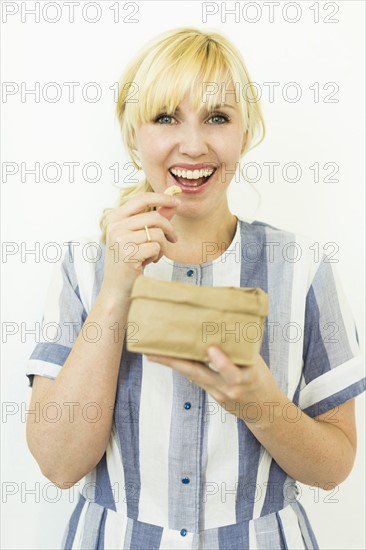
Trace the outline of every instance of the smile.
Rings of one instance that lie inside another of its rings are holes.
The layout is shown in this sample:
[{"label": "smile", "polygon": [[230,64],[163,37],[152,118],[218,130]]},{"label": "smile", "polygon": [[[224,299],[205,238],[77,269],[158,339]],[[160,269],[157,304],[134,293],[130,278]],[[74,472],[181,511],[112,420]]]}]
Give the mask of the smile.
[{"label": "smile", "polygon": [[211,176],[215,169],[188,170],[182,169],[176,169],[174,168],[170,170],[173,175],[176,176],[181,177],[185,179],[193,179],[195,180],[203,177],[207,177]]},{"label": "smile", "polygon": [[210,178],[216,170],[216,168],[211,168],[197,169],[191,170],[180,168],[171,168],[169,171],[177,183],[182,189],[183,191],[189,188],[197,188],[208,182]]}]

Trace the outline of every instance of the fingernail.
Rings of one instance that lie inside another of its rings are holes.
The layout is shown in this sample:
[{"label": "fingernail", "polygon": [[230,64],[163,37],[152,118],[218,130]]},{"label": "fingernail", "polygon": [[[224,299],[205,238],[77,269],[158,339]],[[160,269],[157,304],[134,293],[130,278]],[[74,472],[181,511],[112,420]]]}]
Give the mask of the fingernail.
[{"label": "fingernail", "polygon": [[178,206],[181,202],[180,200],[174,197],[173,196],[172,201],[173,205]]},{"label": "fingernail", "polygon": [[218,372],[217,368],[214,366],[212,362],[208,362],[207,365],[210,369],[216,372]]},{"label": "fingernail", "polygon": [[209,356],[213,361],[221,359],[220,358],[220,352],[217,348],[213,347],[209,347],[207,351]]}]

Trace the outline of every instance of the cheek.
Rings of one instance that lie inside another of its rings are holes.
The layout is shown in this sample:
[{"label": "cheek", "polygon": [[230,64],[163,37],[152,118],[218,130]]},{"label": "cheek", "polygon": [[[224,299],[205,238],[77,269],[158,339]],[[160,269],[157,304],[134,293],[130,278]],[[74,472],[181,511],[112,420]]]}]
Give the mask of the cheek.
[{"label": "cheek", "polygon": [[230,162],[234,163],[239,159],[242,144],[243,136],[241,132],[236,129],[231,130],[233,131],[228,131],[222,134],[219,139],[216,140],[215,148],[222,159],[226,159],[226,162]]},{"label": "cheek", "polygon": [[170,148],[169,142],[167,140],[161,139],[155,135],[151,136],[147,136],[143,143],[144,144],[140,143],[140,154],[143,162],[146,166],[148,165],[152,168],[162,168],[165,160],[169,152]]},{"label": "cheek", "polygon": [[217,150],[219,154],[219,159],[222,163],[221,170],[221,180],[224,187],[228,186],[235,176],[234,171],[239,168],[242,140],[242,135],[237,132],[225,136],[225,140],[222,140]]},{"label": "cheek", "polygon": [[237,166],[240,160],[241,148],[241,143],[236,140],[227,140],[221,149],[220,154],[220,159],[223,165],[229,167],[233,169]]}]

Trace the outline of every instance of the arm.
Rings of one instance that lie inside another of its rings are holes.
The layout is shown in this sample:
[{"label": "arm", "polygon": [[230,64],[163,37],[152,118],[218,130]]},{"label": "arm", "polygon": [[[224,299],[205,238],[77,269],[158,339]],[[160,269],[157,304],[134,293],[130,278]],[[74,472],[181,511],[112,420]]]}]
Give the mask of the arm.
[{"label": "arm", "polygon": [[[179,201],[167,195],[155,193],[142,193],[111,213],[108,219],[106,253],[104,267],[104,275],[101,290],[85,322],[94,323],[99,327],[100,339],[96,341],[87,341],[80,332],[58,376],[52,381],[39,376],[35,377],[30,408],[41,411],[39,415],[29,414],[27,421],[27,443],[44,475],[60,488],[66,489],[77,482],[96,466],[104,454],[111,433],[118,376],[131,290],[136,277],[142,273],[144,266],[153,261],[157,261],[165,251],[167,241],[176,242],[177,238],[173,227],[169,220],[157,211],[146,212],[147,207],[153,205],[160,207],[172,215]],[[58,421],[49,421],[45,412],[49,403],[56,403],[59,413]],[[77,300],[67,275],[63,281],[68,287],[68,300]],[[146,242],[145,224],[149,227],[152,242]],[[119,327],[118,339],[112,327]],[[63,309],[68,314],[68,301]],[[60,296],[53,296],[53,300],[58,300]],[[57,309],[54,303],[50,310]],[[131,259],[131,246],[134,253]]]},{"label": "arm", "polygon": [[219,348],[209,348],[210,361],[215,368],[215,372],[200,363],[165,357],[151,357],[151,360],[160,362],[175,369],[210,393],[219,404],[245,422],[248,428],[287,474],[301,482],[310,485],[317,485],[324,489],[332,489],[346,478],[352,469],[356,450],[356,435],[354,411],[354,400],[347,402],[335,409],[312,419],[292,403],[278,387],[264,360],[260,357],[257,364],[249,367],[237,367]]},{"label": "arm", "polygon": [[[87,342],[80,333],[60,373],[54,381],[39,376],[35,377],[30,408],[41,411],[40,415],[28,415],[27,424],[27,440],[29,448],[39,465],[43,474],[61,488],[68,488],[79,480],[97,464],[103,455],[108,441],[111,429],[117,382],[128,302],[113,302],[100,294],[86,321],[98,323],[102,336],[98,342]],[[47,403],[57,403],[60,417],[57,422],[47,421],[47,415],[41,412],[47,410]],[[117,322],[122,329],[117,342],[114,341],[115,332],[109,328]],[[98,414],[96,422],[90,421],[94,416]],[[89,403],[97,403],[90,407]]]}]

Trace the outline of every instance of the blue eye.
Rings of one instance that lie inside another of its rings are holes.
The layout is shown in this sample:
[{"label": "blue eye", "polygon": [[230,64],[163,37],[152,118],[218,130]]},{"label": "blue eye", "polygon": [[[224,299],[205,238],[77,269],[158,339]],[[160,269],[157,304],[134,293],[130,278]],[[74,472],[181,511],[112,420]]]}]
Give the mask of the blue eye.
[{"label": "blue eye", "polygon": [[[214,125],[224,124],[230,122],[229,116],[223,113],[216,112],[210,115],[208,121],[209,124],[216,124]],[[152,122],[163,125],[170,125],[175,122],[174,116],[167,113],[161,113],[154,118]]]},{"label": "blue eye", "polygon": [[154,120],[154,122],[161,124],[171,124],[171,122],[173,119],[173,117],[172,116],[165,113],[158,115]]},{"label": "blue eye", "polygon": [[229,122],[229,118],[227,115],[220,113],[215,113],[213,114],[212,114],[209,120],[211,120],[213,124],[222,124],[228,122]]}]

